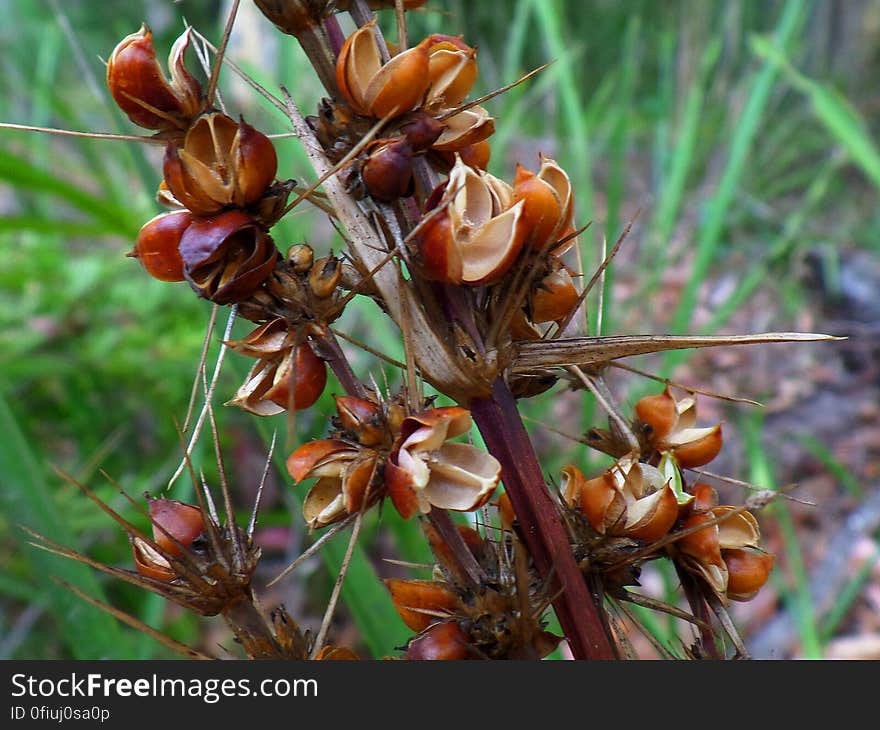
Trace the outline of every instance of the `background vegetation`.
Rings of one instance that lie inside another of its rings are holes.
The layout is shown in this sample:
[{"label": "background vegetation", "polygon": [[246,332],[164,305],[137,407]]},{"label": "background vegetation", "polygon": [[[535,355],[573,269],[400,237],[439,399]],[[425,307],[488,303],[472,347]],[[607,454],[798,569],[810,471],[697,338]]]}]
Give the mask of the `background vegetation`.
[{"label": "background vegetation", "polygon": [[[613,244],[628,221],[636,223],[588,316],[592,332],[738,332],[799,329],[851,335],[846,345],[777,346],[764,351],[670,356],[633,364],[692,385],[763,401],[764,409],[700,400],[705,419],[725,419],[726,456],[718,471],[770,488],[801,482],[794,494],[817,505],[781,500],[760,517],[779,558],[772,587],[738,613],[756,655],[817,657],[876,652],[877,621],[868,618],[880,592],[874,537],[878,524],[877,352],[880,315],[878,96],[880,5],[869,1],[536,0],[430,0],[426,11],[410,13],[412,39],[429,32],[460,33],[480,50],[479,94],[501,86],[551,59],[556,63],[532,81],[488,103],[497,120],[491,170],[509,178],[517,161],[534,168],[539,150],[557,159],[576,183],[578,220],[593,221],[581,251],[588,272],[600,261],[603,237]],[[125,256],[140,226],[159,211],[153,197],[160,175],[156,147],[0,129],[0,658],[90,657],[147,658],[166,655],[152,640],[129,631],[50,580],[56,574],[187,642],[208,646],[228,640],[219,628],[27,546],[20,523],[114,565],[129,562],[124,536],[56,470],[90,485],[118,509],[127,504],[103,471],[132,495],[163,490],[181,455],[176,424],[184,420],[210,311],[186,286],[154,282]],[[0,10],[0,121],[94,132],[137,133],[109,100],[101,64],[119,39],[148,22],[162,56],[187,21],[216,41],[223,27],[225,3],[202,0],[6,0]],[[415,527],[386,514],[369,523],[346,586],[347,605],[336,622],[337,643],[354,642],[367,656],[389,653],[406,638],[376,577],[398,571],[381,557],[427,558]],[[285,84],[307,111],[320,96],[293,38],[282,37],[245,1],[230,51],[235,61],[271,90]],[[243,514],[249,509],[273,430],[278,431],[280,460],[290,439],[284,418],[261,421],[229,409],[220,409],[224,453]],[[549,475],[571,459],[590,469],[603,462],[546,425],[575,436],[602,420],[581,394],[536,399],[528,414]],[[261,521],[265,579],[273,576],[312,539],[300,526],[298,499],[282,469],[270,476]],[[270,593],[308,626],[319,620],[345,538]],[[226,103],[268,133],[285,133],[284,120],[227,73],[221,85]],[[340,244],[324,220],[307,212],[282,222],[276,237],[280,246],[304,240],[323,250]],[[346,330],[393,356],[400,349],[394,334],[366,307],[346,314]],[[332,383],[315,410],[296,419],[296,442],[322,433],[331,407]],[[312,179],[295,139],[278,141],[283,176]],[[220,401],[231,395],[249,365],[231,357],[219,381]],[[619,385],[626,403],[658,385],[622,372]],[[676,650],[678,625],[644,616],[651,629]],[[668,575],[645,576],[647,590],[673,591]],[[193,459],[213,479],[212,454],[201,447]],[[383,377],[375,360],[364,356],[361,367]],[[186,500],[188,487],[182,479],[171,494]]]}]

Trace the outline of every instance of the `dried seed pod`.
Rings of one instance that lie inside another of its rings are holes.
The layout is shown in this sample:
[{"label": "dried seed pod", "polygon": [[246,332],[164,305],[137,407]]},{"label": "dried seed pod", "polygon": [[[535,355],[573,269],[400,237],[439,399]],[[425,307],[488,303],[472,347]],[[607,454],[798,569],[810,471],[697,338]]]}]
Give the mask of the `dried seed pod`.
[{"label": "dried seed pod", "polygon": [[[722,597],[727,595],[729,588],[729,570],[723,554],[731,554],[735,565],[742,568],[741,583],[734,586],[734,596],[747,595],[755,584],[763,566],[769,571],[772,566],[772,556],[768,556],[771,560],[754,555],[728,551],[757,550],[760,554],[760,532],[757,520],[751,512],[728,505],[721,505],[704,512],[694,512],[682,522],[682,528],[686,529],[714,521],[704,528],[685,535],[675,542],[671,552],[685,569],[703,577],[715,592]],[[705,491],[696,502],[703,504],[708,501]],[[753,559],[754,564],[747,562]]]},{"label": "dried seed pod", "polygon": [[434,143],[432,149],[442,152],[456,152],[480,143],[488,139],[495,132],[495,122],[486,109],[481,106],[474,106],[460,112],[442,121],[445,129]]},{"label": "dried seed pod", "polygon": [[317,401],[326,386],[327,378],[327,368],[325,362],[317,356],[307,342],[295,344],[296,338],[284,318],[278,318],[258,327],[242,340],[227,342],[228,346],[240,354],[258,359],[233,399],[225,405],[234,405],[260,416],[276,415],[288,409],[301,410],[309,408]]},{"label": "dried seed pod", "polygon": [[187,69],[184,60],[184,54],[189,44],[191,31],[187,29],[173,44],[169,57],[168,65],[171,75],[169,82],[159,65],[152,40],[152,32],[145,24],[140,30],[126,37],[115,47],[108,60],[106,78],[109,90],[116,103],[132,122],[147,129],[164,131],[185,130],[200,111],[203,103],[201,86]]},{"label": "dried seed pod", "polygon": [[287,34],[297,36],[307,29],[316,27],[329,15],[334,11],[337,4],[336,0],[253,0],[264,16],[274,23],[278,29]]},{"label": "dried seed pod", "polygon": [[636,404],[635,409],[637,418],[651,429],[649,435],[652,440],[661,440],[670,433],[677,419],[676,403],[668,387],[660,394],[642,397]]},{"label": "dried seed pod", "polygon": [[457,624],[453,622],[436,623],[409,642],[405,658],[409,660],[462,660],[476,658],[477,651],[470,645],[468,638]]},{"label": "dried seed pod", "polygon": [[176,556],[181,555],[184,549],[189,548],[204,531],[205,527],[203,514],[201,508],[171,499],[148,499],[149,503],[149,512],[153,527],[153,539],[158,546],[170,554]]},{"label": "dried seed pod", "polygon": [[288,249],[286,256],[288,262],[296,274],[303,274],[307,272],[311,269],[314,262],[314,251],[308,244],[295,244]]},{"label": "dried seed pod", "polygon": [[[702,466],[712,461],[719,453],[723,444],[721,424],[717,425],[708,429],[693,429],[686,435],[689,440],[676,444],[675,440],[671,437],[667,439],[667,444],[672,446],[671,450],[680,466],[684,468],[692,468]],[[685,438],[685,432],[681,432],[677,438],[681,439]]]},{"label": "dried seed pod", "polygon": [[173,211],[155,216],[140,229],[132,252],[127,255],[136,258],[148,273],[158,280],[169,282],[184,281],[184,264],[179,249],[180,242],[184,232],[194,220],[194,216],[188,211]]},{"label": "dried seed pod", "polygon": [[428,70],[429,64],[427,47],[420,45],[398,54],[383,66],[373,26],[375,22],[371,21],[354,32],[347,38],[340,51],[337,61],[336,74],[338,88],[347,101],[358,114],[382,119],[390,114],[403,114],[416,108],[421,103],[429,82]]},{"label": "dried seed pod", "polygon": [[443,132],[444,124],[425,112],[417,110],[408,114],[399,126],[401,134],[408,140],[413,152],[421,152],[431,147]]},{"label": "dried seed pod", "polygon": [[756,547],[745,547],[743,548],[731,548],[722,550],[721,555],[728,569],[727,598],[738,601],[747,601],[752,599],[767,581],[774,563],[774,556]]},{"label": "dried seed pod", "polygon": [[453,108],[459,105],[469,94],[477,78],[478,68],[476,60],[476,50],[463,42],[460,37],[438,34],[433,34],[421,42],[427,47],[429,55],[429,82],[425,104],[427,108]]},{"label": "dried seed pod", "polygon": [[380,490],[370,488],[379,467],[379,454],[371,449],[359,448],[338,439],[324,439],[304,444],[291,453],[286,462],[288,471],[296,484],[308,478],[319,479],[308,492],[303,503],[303,515],[310,528],[320,528],[339,521],[363,508],[368,488],[372,502],[381,496]]},{"label": "dried seed pod", "polygon": [[343,430],[355,436],[358,442],[365,446],[377,446],[386,441],[388,430],[377,404],[365,399],[354,396],[335,396],[339,424]]},{"label": "dried seed pod", "polygon": [[313,659],[316,661],[325,661],[333,660],[335,661],[344,660],[353,661],[361,658],[351,650],[345,647],[324,646]]},{"label": "dried seed pod", "polygon": [[[308,343],[304,342],[288,350],[276,369],[272,385],[262,396],[285,409],[298,411],[310,408],[318,399],[325,389],[327,380],[327,370],[326,363],[316,355]],[[292,382],[294,387],[292,397],[290,387]]]},{"label": "dried seed pod", "polygon": [[527,230],[527,243],[534,249],[541,250],[556,243],[562,237],[562,233],[571,225],[573,210],[573,201],[570,181],[568,176],[554,160],[541,156],[541,166],[537,175],[518,164],[514,185],[514,200],[524,202],[523,223]]},{"label": "dried seed pod", "polygon": [[565,265],[553,256],[550,262],[551,271],[535,285],[529,299],[528,306],[531,321],[537,324],[549,322],[561,322],[567,318],[579,302],[579,294],[574,284],[571,273]]},{"label": "dried seed pod", "polygon": [[320,299],[325,299],[331,296],[336,290],[342,275],[342,268],[337,257],[332,255],[316,260],[310,269],[308,279],[309,286],[313,294]]},{"label": "dried seed pod", "polygon": [[149,498],[149,513],[152,524],[153,540],[159,550],[140,538],[132,536],[131,541],[136,570],[142,574],[160,581],[169,582],[177,578],[177,574],[169,561],[169,557],[180,557],[186,551],[190,549],[205,530],[205,522],[200,508],[174,500],[166,499],[153,499]]},{"label": "dried seed pod", "polygon": [[525,229],[519,224],[523,208],[521,202],[510,206],[511,190],[507,184],[491,175],[468,167],[459,158],[450,173],[449,179],[433,193],[427,204],[429,211],[431,205],[444,206],[432,214],[415,238],[426,276],[449,283],[488,284],[497,282],[509,270],[523,245]]},{"label": "dried seed pod", "polygon": [[229,207],[243,208],[257,203],[270,187],[277,171],[277,155],[273,144],[269,138],[242,120],[237,122],[219,111],[201,115],[187,132],[182,147],[169,143],[166,148],[163,167],[165,181],[170,191],[187,209],[200,216],[209,216]]},{"label": "dried seed pod", "polygon": [[[472,143],[458,149],[457,152],[465,165],[486,171],[491,155],[491,147],[488,138],[484,140]],[[450,164],[455,164],[453,159]]]},{"label": "dried seed pod", "polygon": [[394,606],[404,623],[414,632],[421,632],[460,608],[461,602],[458,596],[451,587],[438,581],[385,579],[385,583],[390,592]]},{"label": "dried seed pod", "polygon": [[196,219],[185,231],[180,241],[180,252],[183,259],[185,278],[198,295],[218,304],[228,304],[246,299],[262,284],[271,273],[279,254],[271,238],[252,217],[240,210],[230,210],[216,216]]},{"label": "dried seed pod", "polygon": [[655,467],[637,462],[631,457],[624,457],[598,477],[586,479],[577,467],[569,465],[563,470],[562,490],[565,501],[583,513],[594,530],[600,534],[623,536],[648,542],[656,541],[669,532],[679,515],[679,504],[674,492],[664,475]]},{"label": "dried seed pod", "polygon": [[132,537],[130,541],[132,546],[134,565],[139,574],[164,582],[172,582],[177,576],[169,561],[161,554],[140,538]]},{"label": "dried seed pod", "polygon": [[419,511],[426,513],[433,507],[458,511],[472,511],[486,503],[500,480],[501,465],[494,457],[469,444],[445,442],[469,430],[471,425],[470,411],[459,407],[446,407],[427,410],[409,417],[403,421],[398,444],[391,453],[385,466],[385,476],[389,497],[401,516],[408,519]]},{"label": "dried seed pod", "polygon": [[413,191],[413,176],[412,172],[413,148],[406,137],[400,137],[390,140],[376,140],[368,146],[366,152],[368,156],[361,171],[362,178],[369,194],[377,200],[389,202],[411,195]]},{"label": "dried seed pod", "polygon": [[668,385],[662,394],[642,398],[636,405],[636,432],[644,433],[649,447],[661,452],[671,452],[680,466],[684,468],[691,468],[705,465],[717,456],[723,444],[722,430],[720,423],[713,427],[696,428],[696,399],[691,395],[676,401]]}]

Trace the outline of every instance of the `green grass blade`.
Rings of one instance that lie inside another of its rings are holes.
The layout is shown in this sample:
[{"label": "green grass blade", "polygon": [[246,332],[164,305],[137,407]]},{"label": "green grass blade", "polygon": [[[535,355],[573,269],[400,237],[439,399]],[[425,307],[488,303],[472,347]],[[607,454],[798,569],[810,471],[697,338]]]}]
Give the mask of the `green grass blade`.
[{"label": "green grass blade", "polygon": [[81,187],[37,167],[25,159],[0,149],[0,180],[20,189],[24,188],[38,192],[42,196],[53,196],[73,206],[94,220],[117,232],[127,235],[133,239],[137,234],[141,224],[134,220],[128,210],[109,206],[103,197],[86,192]]},{"label": "green grass blade", "polygon": [[[803,656],[807,659],[818,659],[823,657],[822,641],[819,632],[811,596],[809,575],[803,560],[797,532],[787,501],[779,499],[767,508],[767,514],[772,516],[779,525],[783,539],[786,562],[791,572],[793,585],[787,586],[778,576],[778,570],[771,573],[774,583],[789,605],[797,623],[800,637]],[[746,449],[750,465],[750,481],[768,489],[776,489],[772,468],[762,442],[763,419],[761,414],[756,413],[750,417],[742,419]]]},{"label": "green grass blade", "polygon": [[[683,292],[678,306],[672,318],[671,332],[684,331],[688,328],[696,302],[698,289],[703,282],[721,241],[727,219],[738,186],[746,167],[751,149],[771,93],[780,71],[774,63],[766,62],[751,84],[747,100],[742,113],[736,121],[725,166],[717,186],[717,191],[708,204],[705,219],[699,230],[697,249],[689,280]],[[810,4],[801,0],[787,0],[778,23],[775,38],[776,46],[786,48],[805,19]],[[683,360],[688,355],[680,353],[666,356],[663,372],[668,375],[673,365]]]},{"label": "green grass blade", "polygon": [[[113,619],[50,580],[50,576],[57,575],[96,597],[103,598],[103,591],[91,569],[74,561],[50,554],[26,544],[27,539],[21,532],[22,556],[31,564],[31,573],[36,580],[35,593],[40,593],[53,616],[68,653],[77,658],[124,658],[128,656],[128,642]],[[76,541],[57,507],[38,457],[31,449],[13,413],[4,397],[0,394],[0,431],[5,435],[0,441],[0,472],[3,476],[2,500],[6,514],[13,525],[21,524],[62,544],[75,547]]]},{"label": "green grass blade", "polygon": [[831,137],[847,151],[853,163],[860,168],[875,187],[880,188],[880,151],[871,137],[864,119],[848,100],[832,87],[813,80],[798,72],[791,64],[780,47],[759,36],[753,36],[751,40],[752,48],[756,55],[783,72],[787,80],[807,97],[816,117],[823,125]]}]

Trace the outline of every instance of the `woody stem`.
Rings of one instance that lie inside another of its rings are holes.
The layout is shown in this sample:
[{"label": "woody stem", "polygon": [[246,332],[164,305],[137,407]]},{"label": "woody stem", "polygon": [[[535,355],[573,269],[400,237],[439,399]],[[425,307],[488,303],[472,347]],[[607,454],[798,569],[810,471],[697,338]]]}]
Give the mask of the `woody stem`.
[{"label": "woody stem", "polygon": [[368,398],[367,390],[354,373],[335,335],[329,326],[323,325],[312,334],[312,340],[319,356],[325,361],[339,381],[346,394],[364,399]]},{"label": "woody stem", "polygon": [[515,399],[503,379],[499,378],[493,384],[490,396],[473,400],[469,407],[489,451],[502,465],[502,479],[518,521],[521,535],[531,554],[539,574],[549,585],[549,593],[558,595],[553,605],[574,657],[578,659],[616,659],[617,652],[602,617],[602,598],[591,594],[570,548],[570,539],[546,484],[534,449],[519,413]]}]

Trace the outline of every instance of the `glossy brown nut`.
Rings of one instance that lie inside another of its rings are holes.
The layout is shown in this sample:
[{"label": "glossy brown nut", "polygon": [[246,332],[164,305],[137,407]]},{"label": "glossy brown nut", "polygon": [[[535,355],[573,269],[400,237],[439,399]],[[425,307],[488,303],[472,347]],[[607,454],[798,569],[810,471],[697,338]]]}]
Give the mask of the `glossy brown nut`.
[{"label": "glossy brown nut", "polygon": [[158,215],[143,225],[138,234],[133,251],[128,255],[137,259],[147,272],[156,279],[167,282],[177,282],[185,280],[183,260],[179,250],[180,241],[185,231],[195,219],[189,211],[176,211]]},{"label": "glossy brown nut", "polygon": [[184,548],[189,548],[204,530],[204,519],[200,508],[170,499],[149,499],[149,512],[153,527],[153,539],[157,545],[171,555],[178,556],[182,554]]},{"label": "glossy brown nut", "polygon": [[367,148],[369,156],[362,169],[362,177],[367,190],[372,197],[383,202],[389,202],[411,195],[413,191],[413,176],[412,172],[413,148],[406,137],[400,137],[392,140],[379,140]]},{"label": "glossy brown nut", "polygon": [[[264,396],[283,408],[292,408],[297,411],[309,408],[317,401],[325,389],[327,380],[327,370],[326,363],[316,355],[308,343],[302,343],[296,348],[295,367],[288,367],[279,380]],[[294,391],[292,402],[290,396],[290,381],[292,377],[294,381]]]},{"label": "glossy brown nut", "polygon": [[444,622],[433,625],[409,643],[406,654],[406,659],[413,660],[464,660],[474,658],[476,651],[470,644],[469,640],[456,622]]},{"label": "glossy brown nut", "polygon": [[727,566],[728,574],[727,596],[732,600],[741,601],[750,601],[767,582],[775,560],[773,555],[757,548],[722,549],[722,557]]}]

